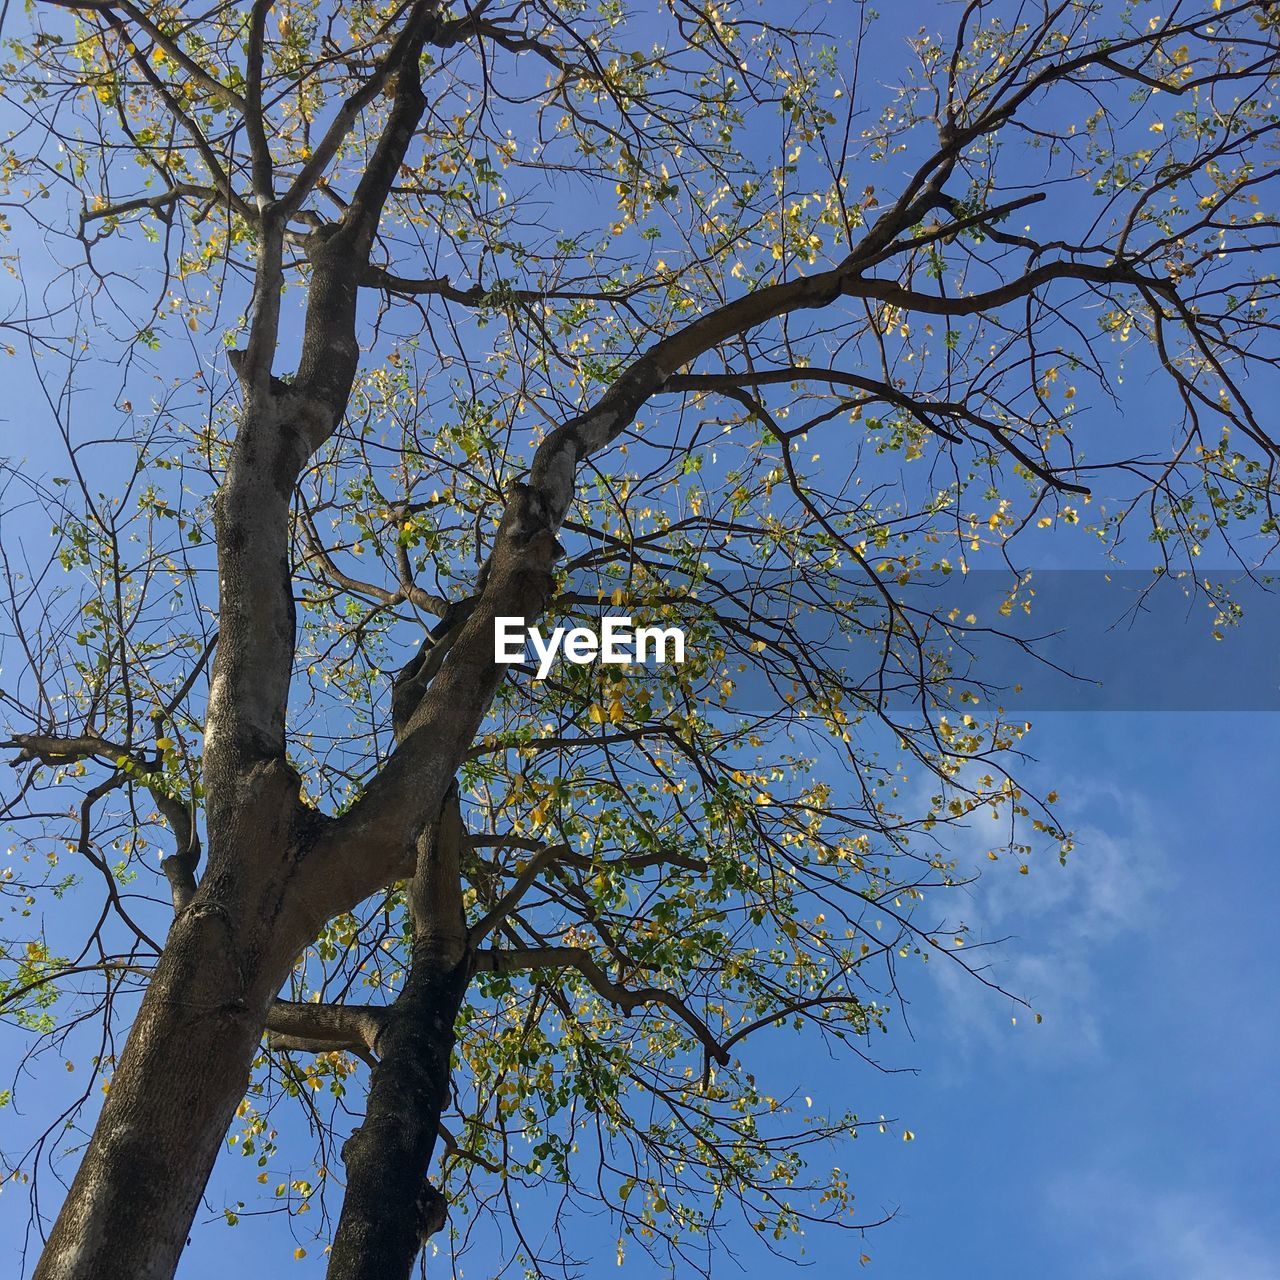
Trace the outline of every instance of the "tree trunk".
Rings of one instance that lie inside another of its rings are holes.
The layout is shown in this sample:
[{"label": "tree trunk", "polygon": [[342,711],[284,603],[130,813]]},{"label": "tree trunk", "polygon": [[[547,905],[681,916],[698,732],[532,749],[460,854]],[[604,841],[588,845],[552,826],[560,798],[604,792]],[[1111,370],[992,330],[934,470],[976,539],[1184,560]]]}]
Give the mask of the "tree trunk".
[{"label": "tree trunk", "polygon": [[261,974],[245,974],[249,990],[224,959],[228,920],[212,905],[196,901],[177,922],[147,991],[92,1138],[35,1273],[35,1280],[165,1280],[173,1274],[201,1195],[228,1126],[247,1085],[249,1069],[275,982],[263,982]]},{"label": "tree trunk", "polygon": [[451,970],[443,969],[430,957],[416,958],[377,1043],[381,1056],[372,1073],[364,1122],[342,1148],[347,1174],[345,1197],[327,1272],[328,1280],[407,1280],[424,1241],[444,1224],[446,1204],[426,1177],[448,1093],[455,1021],[469,977],[465,958]]},{"label": "tree trunk", "polygon": [[314,923],[293,906],[285,913],[286,891],[296,890],[295,874],[309,844],[297,831],[297,778],[286,765],[261,765],[239,793],[244,806],[233,830],[211,840],[210,867],[189,906],[177,915],[134,1022],[94,1132],[34,1274],[34,1280],[171,1280],[209,1175],[246,1085],[270,1006]]},{"label": "tree trunk", "polygon": [[471,972],[462,898],[459,863],[463,832],[457,790],[449,790],[439,819],[418,843],[418,858],[408,893],[414,936],[409,972],[375,1044],[379,1058],[371,1076],[364,1121],[342,1148],[347,1174],[345,1197],[327,1272],[328,1280],[407,1280],[424,1241],[443,1227],[447,1212],[443,1197],[426,1179],[449,1089],[456,1020]]}]

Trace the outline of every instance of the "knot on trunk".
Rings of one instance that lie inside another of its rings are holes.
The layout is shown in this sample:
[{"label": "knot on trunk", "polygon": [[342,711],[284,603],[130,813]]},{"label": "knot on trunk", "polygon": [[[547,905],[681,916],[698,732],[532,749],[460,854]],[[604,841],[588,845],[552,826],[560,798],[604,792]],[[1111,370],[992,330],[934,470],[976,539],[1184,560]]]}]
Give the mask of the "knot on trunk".
[{"label": "knot on trunk", "polygon": [[514,482],[507,489],[507,505],[492,552],[483,574],[486,589],[491,579],[502,584],[503,612],[532,620],[541,615],[556,586],[553,569],[565,552],[554,533],[550,514],[541,496],[528,485]]},{"label": "knot on trunk", "polygon": [[417,1220],[420,1239],[423,1246],[434,1235],[443,1229],[448,1219],[448,1199],[428,1181],[424,1179],[417,1200]]},{"label": "knot on trunk", "polygon": [[301,779],[295,768],[284,758],[276,754],[269,754],[253,762],[247,770],[235,779],[236,792],[235,801],[241,806],[260,805],[265,812],[275,815],[282,813],[291,815],[301,802]]},{"label": "knot on trunk", "polygon": [[534,487],[514,480],[506,488],[507,505],[499,530],[499,542],[505,539],[549,572],[564,551],[555,537],[553,513],[548,509],[546,497]]}]

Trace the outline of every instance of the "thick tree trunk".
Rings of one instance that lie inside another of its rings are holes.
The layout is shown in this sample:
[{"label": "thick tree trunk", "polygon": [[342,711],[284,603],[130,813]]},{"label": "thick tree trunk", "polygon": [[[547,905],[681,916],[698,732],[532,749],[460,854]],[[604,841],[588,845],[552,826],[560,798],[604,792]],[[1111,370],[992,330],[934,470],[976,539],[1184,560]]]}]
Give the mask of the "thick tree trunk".
[{"label": "thick tree trunk", "polygon": [[[246,398],[216,510],[220,631],[205,720],[204,760],[209,869],[187,907],[178,914],[128,1040],[104,1109],[35,1274],[38,1280],[170,1280],[206,1182],[238,1101],[272,1001],[298,952],[314,937],[328,909],[348,909],[385,880],[351,875],[352,848],[348,843],[302,865],[327,821],[300,806],[297,777],[286,763],[285,724],[295,644],[295,611],[289,554],[289,510],[294,486],[307,459],[327,441],[344,414],[360,355],[355,329],[358,289],[386,200],[426,106],[419,75],[423,47],[440,30],[439,0],[416,0],[377,70],[339,110],[337,123],[281,200],[272,197],[272,160],[260,119],[251,141],[260,238],[248,340],[232,362]],[[279,342],[285,228],[303,205],[358,113],[385,89],[393,99],[389,115],[342,219],[308,237],[313,269],[298,372],[289,385],[271,376]],[[411,850],[421,827],[411,807],[399,821]],[[333,866],[346,868],[341,887],[357,884],[347,899],[335,898]],[[251,83],[261,72],[261,25],[257,25],[258,65],[248,68]],[[442,796],[418,779],[419,795]]]},{"label": "thick tree trunk", "polygon": [[[178,922],[146,994],[99,1121],[35,1273],[35,1280],[168,1280],[177,1265],[196,1208],[228,1126],[244,1090],[269,998],[246,1001],[240,977],[227,969],[222,956],[227,921],[217,912],[195,905]],[[260,997],[264,988],[257,975],[246,975]]]},{"label": "thick tree trunk", "polygon": [[171,1280],[206,1183],[246,1084],[269,1008],[315,921],[293,906],[285,913],[286,894],[297,899],[295,873],[308,848],[307,823],[298,824],[297,778],[285,765],[260,766],[239,792],[245,806],[233,830],[211,839],[211,866],[191,902],[176,918],[128,1038],[100,1117],[34,1275],[34,1280]]}]

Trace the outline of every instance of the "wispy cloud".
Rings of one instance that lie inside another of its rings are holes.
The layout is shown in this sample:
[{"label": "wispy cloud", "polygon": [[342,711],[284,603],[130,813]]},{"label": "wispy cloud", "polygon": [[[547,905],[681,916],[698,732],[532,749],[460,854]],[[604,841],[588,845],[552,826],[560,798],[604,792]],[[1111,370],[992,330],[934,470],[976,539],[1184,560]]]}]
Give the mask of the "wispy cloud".
[{"label": "wispy cloud", "polygon": [[950,841],[952,852],[982,876],[969,890],[963,916],[973,942],[1006,939],[990,951],[967,953],[971,961],[988,965],[987,975],[1012,994],[1028,1000],[1045,1021],[1039,1026],[1023,1008],[1004,1002],[949,963],[930,963],[945,997],[945,1016],[959,1046],[969,1051],[988,1047],[994,1038],[1007,1045],[1010,1030],[1034,1026],[1034,1034],[1019,1038],[1029,1051],[1060,1056],[1097,1053],[1103,1046],[1103,973],[1112,959],[1111,951],[1128,940],[1152,935],[1158,926],[1161,896],[1170,887],[1170,870],[1157,822],[1140,799],[1099,782],[1078,782],[1063,788],[1072,799],[1069,813],[1079,844],[1064,866],[1042,859],[1024,877],[1009,857],[990,864],[981,828],[975,826]]},{"label": "wispy cloud", "polygon": [[1106,1175],[1076,1175],[1058,1178],[1051,1184],[1045,1209],[1057,1233],[1070,1242],[1083,1274],[1120,1278],[1159,1277],[1163,1280],[1280,1280],[1280,1240],[1267,1238],[1257,1224],[1245,1220],[1210,1191],[1196,1192],[1181,1188],[1152,1187]]}]

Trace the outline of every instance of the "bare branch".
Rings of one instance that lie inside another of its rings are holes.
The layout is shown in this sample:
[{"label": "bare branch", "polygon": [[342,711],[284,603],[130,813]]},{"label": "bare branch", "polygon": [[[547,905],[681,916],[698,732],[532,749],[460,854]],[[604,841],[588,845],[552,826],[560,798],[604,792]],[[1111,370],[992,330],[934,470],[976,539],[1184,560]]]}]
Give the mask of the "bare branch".
[{"label": "bare branch", "polygon": [[330,1004],[276,1000],[267,1017],[268,1047],[274,1050],[293,1050],[310,1053],[351,1051],[371,1063],[376,1056],[379,1036],[389,1015],[385,1006]]},{"label": "bare branch", "polygon": [[517,875],[511,887],[502,897],[468,932],[468,945],[473,947],[482,940],[512,912],[543,870],[568,851],[569,846],[562,844],[544,846],[530,859]]}]

